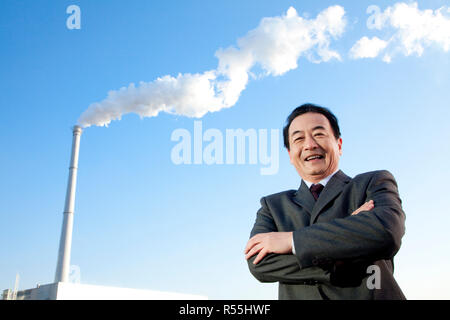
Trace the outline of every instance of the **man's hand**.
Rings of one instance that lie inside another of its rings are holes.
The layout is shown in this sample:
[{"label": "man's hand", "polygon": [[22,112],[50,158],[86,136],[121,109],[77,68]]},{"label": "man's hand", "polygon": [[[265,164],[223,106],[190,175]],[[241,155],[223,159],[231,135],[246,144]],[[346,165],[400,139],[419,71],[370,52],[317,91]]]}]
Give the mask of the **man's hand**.
[{"label": "man's hand", "polygon": [[258,253],[258,254],[252,264],[257,264],[264,256],[270,253],[286,254],[292,252],[292,244],[293,232],[270,232],[268,233],[261,233],[254,236],[249,240],[247,244],[244,252],[247,260],[254,255]]},{"label": "man's hand", "polygon": [[374,204],[373,200],[369,200],[351,214],[352,215],[356,215],[360,212],[363,211],[369,211],[373,209],[374,208]]}]

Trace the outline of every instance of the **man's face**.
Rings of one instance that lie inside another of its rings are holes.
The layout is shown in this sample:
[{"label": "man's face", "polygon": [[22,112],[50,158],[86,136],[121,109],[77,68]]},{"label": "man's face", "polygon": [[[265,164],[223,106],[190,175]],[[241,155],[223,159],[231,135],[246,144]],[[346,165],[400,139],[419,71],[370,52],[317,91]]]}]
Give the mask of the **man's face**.
[{"label": "man's face", "polygon": [[336,139],[332,129],[328,120],[324,115],[318,113],[308,112],[295,118],[290,125],[289,130],[289,142],[290,150],[288,151],[291,163],[295,166],[296,170],[303,179],[313,183],[317,183],[331,174],[338,169],[339,159],[342,154],[342,138]]}]

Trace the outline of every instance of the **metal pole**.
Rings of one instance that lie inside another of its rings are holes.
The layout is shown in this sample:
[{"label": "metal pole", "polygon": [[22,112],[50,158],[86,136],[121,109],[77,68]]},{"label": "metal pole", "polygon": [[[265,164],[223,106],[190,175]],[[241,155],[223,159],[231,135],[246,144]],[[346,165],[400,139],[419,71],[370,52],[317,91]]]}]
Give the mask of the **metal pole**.
[{"label": "metal pole", "polygon": [[78,161],[80,138],[83,129],[79,126],[73,126],[73,135],[71,159],[69,170],[69,176],[63,216],[63,222],[60,241],[57,266],[55,276],[55,282],[67,282],[69,273],[71,248],[73,224],[73,219],[75,199],[76,184]]}]

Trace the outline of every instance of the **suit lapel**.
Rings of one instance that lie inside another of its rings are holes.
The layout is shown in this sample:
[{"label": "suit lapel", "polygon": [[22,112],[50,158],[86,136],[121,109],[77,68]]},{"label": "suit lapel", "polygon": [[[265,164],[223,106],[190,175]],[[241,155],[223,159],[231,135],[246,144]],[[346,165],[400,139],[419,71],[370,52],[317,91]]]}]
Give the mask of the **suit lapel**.
[{"label": "suit lapel", "polygon": [[303,180],[302,180],[301,184],[299,188],[295,194],[293,200],[295,202],[306,210],[309,215],[311,215],[315,204],[316,202],[309,189]]},{"label": "suit lapel", "polygon": [[[352,179],[346,175],[340,170],[330,179],[330,180],[325,187],[321,193],[319,197],[312,210],[311,218],[310,223],[314,224],[318,216],[325,206],[338,196],[342,191],[345,185]],[[311,194],[311,192],[308,193]]]}]

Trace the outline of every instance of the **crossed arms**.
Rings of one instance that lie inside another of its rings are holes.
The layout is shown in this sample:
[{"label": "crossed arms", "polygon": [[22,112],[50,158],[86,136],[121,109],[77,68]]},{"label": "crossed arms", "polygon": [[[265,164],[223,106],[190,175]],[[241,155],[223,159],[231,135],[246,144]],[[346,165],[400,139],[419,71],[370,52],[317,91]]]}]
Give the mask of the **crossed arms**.
[{"label": "crossed arms", "polygon": [[[323,261],[328,262],[360,260],[370,260],[391,259],[399,249],[404,230],[404,215],[398,195],[396,183],[392,175],[386,171],[381,171],[373,176],[366,191],[367,198],[372,200],[365,203],[346,218],[335,219],[331,221],[317,223],[292,232],[278,232],[268,207],[263,205],[258,214],[257,221],[244,251],[251,273],[259,280],[263,282],[272,282],[297,283],[307,279],[324,280],[324,270],[318,267]],[[295,255],[292,254],[292,238],[295,243]]]},{"label": "crossed arms", "polygon": [[[257,254],[256,258],[251,263],[256,264],[262,260],[266,255],[270,253],[287,254],[293,252],[292,243],[293,236],[293,232],[267,232],[257,234],[251,238],[248,242],[244,251],[247,260],[254,255]],[[374,204],[373,200],[369,200],[351,214],[352,215],[356,215],[362,211],[369,211],[374,208]]]}]

